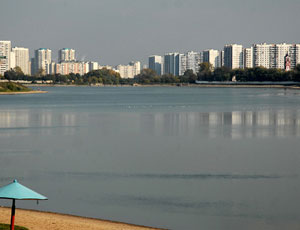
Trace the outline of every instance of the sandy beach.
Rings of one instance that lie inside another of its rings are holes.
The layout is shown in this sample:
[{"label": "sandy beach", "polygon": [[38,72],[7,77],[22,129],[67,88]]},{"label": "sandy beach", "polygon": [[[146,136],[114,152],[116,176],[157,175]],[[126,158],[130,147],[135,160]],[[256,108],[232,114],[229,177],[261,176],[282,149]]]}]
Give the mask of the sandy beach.
[{"label": "sandy beach", "polygon": [[[16,217],[15,224],[17,225],[26,227],[30,230],[58,230],[62,229],[71,230],[83,230],[128,230],[152,230],[157,228],[146,227],[117,222],[95,219],[75,216],[63,214],[52,213],[48,212],[44,212],[29,210],[16,209]],[[10,224],[11,208],[0,207],[0,223]]]},{"label": "sandy beach", "polygon": [[49,93],[46,91],[41,91],[36,90],[32,91],[18,92],[0,92],[0,95],[12,95],[27,94],[34,94]]}]

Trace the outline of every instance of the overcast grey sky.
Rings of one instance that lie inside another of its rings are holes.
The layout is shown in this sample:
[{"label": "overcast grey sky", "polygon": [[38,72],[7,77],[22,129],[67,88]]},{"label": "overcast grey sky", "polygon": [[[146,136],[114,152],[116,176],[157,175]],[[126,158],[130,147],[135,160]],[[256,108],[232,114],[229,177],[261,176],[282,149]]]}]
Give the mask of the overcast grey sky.
[{"label": "overcast grey sky", "polygon": [[226,43],[238,43],[249,47],[252,43],[269,42],[281,42],[300,43],[300,0],[178,0],[0,0],[0,18],[1,22],[0,40],[11,40],[14,46],[22,46],[30,48],[33,55],[33,50],[41,47],[50,48],[56,59],[58,49],[65,47],[76,49],[78,59],[93,60],[98,61],[102,64],[126,64],[132,60],[140,60],[145,63],[149,55],[156,54],[162,54],[173,51],[184,52],[190,50],[199,51],[209,48],[221,49]]}]

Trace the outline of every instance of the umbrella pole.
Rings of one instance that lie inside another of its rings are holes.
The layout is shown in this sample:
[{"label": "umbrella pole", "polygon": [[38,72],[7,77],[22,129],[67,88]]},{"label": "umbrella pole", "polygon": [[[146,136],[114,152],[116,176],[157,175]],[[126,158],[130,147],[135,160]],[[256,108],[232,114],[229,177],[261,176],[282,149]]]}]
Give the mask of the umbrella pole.
[{"label": "umbrella pole", "polygon": [[11,225],[10,230],[14,230],[14,226],[15,216],[15,200],[14,198],[12,204],[11,219]]}]

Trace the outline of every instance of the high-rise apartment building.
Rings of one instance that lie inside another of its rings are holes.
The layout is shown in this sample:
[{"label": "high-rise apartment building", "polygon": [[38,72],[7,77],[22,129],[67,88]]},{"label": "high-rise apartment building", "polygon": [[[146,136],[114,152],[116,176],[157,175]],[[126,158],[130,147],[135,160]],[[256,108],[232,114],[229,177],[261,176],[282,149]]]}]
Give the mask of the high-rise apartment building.
[{"label": "high-rise apartment building", "polygon": [[137,62],[130,62],[129,65],[119,65],[116,67],[116,71],[120,73],[121,78],[135,78],[133,77],[141,73],[141,64],[138,60]]},{"label": "high-rise apartment building", "polygon": [[243,51],[243,54],[244,68],[253,68],[253,47],[249,48],[245,48]]},{"label": "high-rise apartment building", "polygon": [[228,45],[225,45],[224,50],[224,66],[230,68],[230,69],[243,68],[243,49],[242,45],[232,44]]},{"label": "high-rise apartment building", "polygon": [[9,60],[10,64],[10,69],[12,69],[16,67],[16,58],[14,57],[16,57],[14,52],[12,50],[10,53],[10,62]]},{"label": "high-rise apartment building", "polygon": [[180,76],[184,75],[185,71],[190,70],[191,70],[196,74],[198,73],[199,69],[199,64],[202,62],[201,53],[199,52],[190,51],[184,54],[179,54],[179,74]]},{"label": "high-rise apartment building", "polygon": [[51,71],[49,72],[53,73],[65,75],[67,75],[71,73],[83,75],[89,72],[89,63],[85,62],[69,61],[65,61],[67,62],[53,63],[55,64],[51,63],[49,66],[49,70],[51,66]]},{"label": "high-rise apartment building", "polygon": [[163,60],[162,56],[161,56],[154,55],[149,57],[149,68],[155,71],[156,71],[157,75],[162,75],[163,73]]},{"label": "high-rise apartment building", "polygon": [[259,66],[267,68],[272,68],[285,69],[285,58],[287,54],[290,58],[291,64],[291,69],[295,69],[296,65],[300,63],[300,44],[288,44],[284,43],[278,44],[269,44],[263,43],[261,44],[254,44],[253,47],[253,63],[254,67],[258,67]]},{"label": "high-rise apartment building", "polygon": [[35,73],[40,70],[43,70],[45,75],[50,73],[50,69],[49,68],[52,61],[51,59],[51,55],[52,51],[49,49],[43,48],[39,48],[41,49],[35,50],[35,66],[34,73]]},{"label": "high-rise apartment building", "polygon": [[274,44],[270,44],[262,43],[260,44],[255,44],[251,47],[253,47],[253,66],[255,67],[262,66],[260,67],[271,68],[275,68],[275,46]]},{"label": "high-rise apartment building", "polygon": [[220,52],[218,50],[211,49],[203,51],[203,62],[205,62],[210,63],[213,67],[214,68],[222,67],[221,66],[221,59]]},{"label": "high-rise apartment building", "polygon": [[[275,47],[275,68],[281,69],[285,69],[285,58],[287,54],[290,56],[291,60],[294,59],[296,59],[295,58],[294,54],[293,56],[290,54],[294,53],[293,50],[293,45],[291,44],[281,43],[283,44],[276,44]],[[293,68],[293,66],[290,67]]]},{"label": "high-rise apartment building", "polygon": [[89,71],[96,70],[100,69],[99,68],[99,63],[97,62],[89,62]]},{"label": "high-rise apartment building", "polygon": [[20,67],[24,74],[28,75],[31,74],[30,67],[29,50],[28,48],[19,47],[15,47],[11,49],[14,54],[15,66],[16,66]]},{"label": "high-rise apartment building", "polygon": [[220,67],[223,67],[224,65],[224,50],[221,50],[220,53]]},{"label": "high-rise apartment building", "polygon": [[11,49],[11,41],[0,41],[0,74],[3,75],[4,75],[4,73],[10,69]]},{"label": "high-rise apartment building", "polygon": [[179,67],[180,57],[179,53],[168,53],[164,55],[164,74],[172,74],[176,76],[179,76]]},{"label": "high-rise apartment building", "polygon": [[74,61],[76,60],[75,54],[75,50],[74,49],[66,48],[62,48],[64,49],[60,49],[58,53],[58,60],[59,62]]},{"label": "high-rise apartment building", "polygon": [[300,64],[300,44],[295,44],[294,47],[294,55],[295,57],[292,61],[292,67],[295,68],[297,64]]}]

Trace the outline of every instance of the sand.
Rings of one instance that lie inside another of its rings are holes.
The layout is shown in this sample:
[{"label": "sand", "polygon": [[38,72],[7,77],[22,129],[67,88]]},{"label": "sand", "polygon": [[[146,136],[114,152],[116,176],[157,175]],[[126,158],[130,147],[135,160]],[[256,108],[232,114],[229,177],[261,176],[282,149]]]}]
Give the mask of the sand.
[{"label": "sand", "polygon": [[[157,229],[153,228],[140,226],[116,222],[102,220],[75,216],[62,214],[29,210],[16,209],[15,225],[23,226],[26,227],[30,230],[58,230],[62,229],[67,230],[102,230],[144,230]],[[11,208],[0,207],[0,223],[10,224]]]},{"label": "sand", "polygon": [[34,90],[36,91],[32,91],[18,92],[0,92],[0,95],[11,95],[26,94],[34,94],[47,93],[47,91],[40,91]]}]

